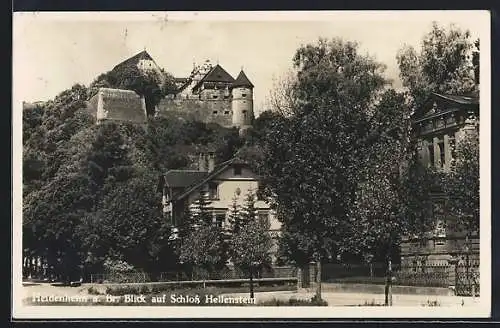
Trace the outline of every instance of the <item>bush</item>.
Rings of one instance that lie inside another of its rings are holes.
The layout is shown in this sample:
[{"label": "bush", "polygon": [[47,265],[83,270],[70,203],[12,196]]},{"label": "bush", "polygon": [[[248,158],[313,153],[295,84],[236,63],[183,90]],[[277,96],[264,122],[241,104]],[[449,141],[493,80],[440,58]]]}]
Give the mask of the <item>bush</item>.
[{"label": "bush", "polygon": [[106,290],[106,294],[107,294],[115,296],[122,296],[128,294],[141,294],[141,288],[133,286],[120,286],[118,287],[107,287]]},{"label": "bush", "polygon": [[328,306],[328,304],[325,300],[318,298],[315,296],[308,300],[300,299],[296,299],[292,298],[287,300],[281,300],[274,298],[272,300],[261,302],[257,305],[264,306]]},{"label": "bush", "polygon": [[378,303],[374,300],[369,301],[371,302],[366,301],[362,304],[358,305],[359,306],[385,306],[385,304],[379,303]]},{"label": "bush", "polygon": [[93,295],[100,295],[101,293],[95,288],[91,286],[90,288],[89,286],[88,290],[87,288],[88,294]]}]

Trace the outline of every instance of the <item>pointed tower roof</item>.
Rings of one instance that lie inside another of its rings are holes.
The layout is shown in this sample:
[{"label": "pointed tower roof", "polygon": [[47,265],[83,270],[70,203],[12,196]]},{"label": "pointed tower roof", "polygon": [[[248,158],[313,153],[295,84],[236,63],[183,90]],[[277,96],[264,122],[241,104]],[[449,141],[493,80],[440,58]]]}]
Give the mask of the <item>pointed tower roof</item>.
[{"label": "pointed tower roof", "polygon": [[246,75],[243,70],[241,70],[238,76],[234,82],[233,81],[232,87],[248,87],[253,88],[254,86],[250,81]]},{"label": "pointed tower roof", "polygon": [[134,65],[134,66],[138,64],[140,60],[154,60],[146,50],[144,50],[139,53],[127,59],[116,65],[113,69],[118,69],[120,68],[129,66]]}]

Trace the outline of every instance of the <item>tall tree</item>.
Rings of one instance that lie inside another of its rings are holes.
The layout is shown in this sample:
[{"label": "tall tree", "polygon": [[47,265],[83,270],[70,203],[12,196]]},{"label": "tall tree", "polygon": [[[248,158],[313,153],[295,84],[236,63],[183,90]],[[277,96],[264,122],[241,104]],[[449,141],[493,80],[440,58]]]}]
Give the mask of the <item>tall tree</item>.
[{"label": "tall tree", "polygon": [[[263,143],[264,157],[262,168],[270,195],[275,197],[273,204],[283,224],[284,239],[290,250],[288,254],[299,264],[313,260],[317,262],[319,267],[322,262],[343,252],[348,244],[345,239],[349,228],[347,219],[359,184],[359,165],[362,161],[368,134],[369,121],[373,111],[373,103],[385,86],[386,81],[382,74],[384,66],[371,58],[358,54],[358,44],[337,39],[329,40],[320,39],[317,43],[300,47],[293,58],[297,73],[296,93],[299,106],[292,116],[274,121]],[[322,291],[318,282],[318,295]]]},{"label": "tall tree", "polygon": [[254,292],[253,279],[258,269],[264,265],[267,265],[271,263],[271,259],[272,239],[269,233],[269,223],[254,218],[253,220],[245,222],[238,230],[234,230],[231,239],[231,250],[232,260],[236,267],[247,273],[250,281],[250,297],[254,299]]},{"label": "tall tree", "polygon": [[[419,108],[431,92],[452,93],[458,94],[474,91],[477,86],[474,76],[474,69],[473,56],[474,44],[470,37],[470,31],[464,31],[453,25],[446,28],[434,22],[430,31],[423,37],[420,52],[410,46],[406,46],[398,51],[397,57],[403,86],[407,87],[413,99],[415,108]],[[476,54],[479,49],[479,43],[477,42]]]},{"label": "tall tree", "polygon": [[479,135],[477,131],[472,131],[468,131],[464,135],[457,143],[455,153],[455,157],[451,165],[451,171],[445,178],[444,188],[449,197],[448,205],[451,213],[457,220],[458,228],[467,233],[467,237],[470,238],[472,233],[479,233],[479,206],[480,202],[479,197],[479,184],[480,180],[479,173]]},{"label": "tall tree", "polygon": [[199,198],[191,207],[188,213],[190,214],[188,221],[191,226],[189,229],[184,229],[184,237],[181,241],[180,253],[179,260],[188,265],[193,269],[202,269],[211,274],[223,268],[226,264],[228,257],[228,252],[224,232],[222,227],[215,224],[212,212],[208,209],[209,203],[206,192],[202,188]]}]

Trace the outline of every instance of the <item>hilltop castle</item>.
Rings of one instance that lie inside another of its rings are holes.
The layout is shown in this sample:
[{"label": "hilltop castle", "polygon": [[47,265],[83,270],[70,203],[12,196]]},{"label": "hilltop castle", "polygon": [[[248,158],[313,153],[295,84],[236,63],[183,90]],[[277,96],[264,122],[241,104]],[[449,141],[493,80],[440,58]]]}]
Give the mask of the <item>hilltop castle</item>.
[{"label": "hilltop castle", "polygon": [[[225,127],[236,127],[243,130],[251,126],[254,118],[253,99],[253,85],[242,69],[235,80],[220,64],[214,65],[207,59],[202,65],[193,64],[193,68],[189,77],[175,78],[175,82],[177,89],[176,93],[169,95],[160,101],[155,110],[155,116],[166,116],[171,115],[193,119],[207,123],[216,123]],[[146,113],[143,100],[134,93],[126,92],[124,90],[101,88],[97,94],[89,100],[89,107],[98,122],[104,120],[114,120],[141,123],[146,122]],[[162,72],[162,70],[145,50],[115,66],[112,70],[116,70],[134,65],[144,72],[150,71]]]}]

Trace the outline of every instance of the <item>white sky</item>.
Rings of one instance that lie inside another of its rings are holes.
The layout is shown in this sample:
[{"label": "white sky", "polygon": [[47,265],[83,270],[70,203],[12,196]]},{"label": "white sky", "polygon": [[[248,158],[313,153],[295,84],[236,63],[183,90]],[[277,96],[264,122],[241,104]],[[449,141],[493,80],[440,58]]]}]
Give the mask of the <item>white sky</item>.
[{"label": "white sky", "polygon": [[47,100],[76,83],[89,84],[96,76],[113,68],[116,64],[146,48],[158,65],[177,77],[186,77],[191,70],[195,59],[198,63],[208,59],[218,62],[235,78],[242,66],[255,87],[254,92],[255,109],[259,113],[273,84],[273,77],[280,76],[291,67],[295,50],[302,44],[316,41],[320,37],[341,37],[347,40],[358,41],[363,53],[368,53],[387,65],[386,76],[394,80],[394,87],[400,87],[395,53],[406,43],[418,47],[423,36],[430,31],[432,20],[446,26],[453,23],[463,29],[468,29],[474,38],[479,36],[478,23],[490,19],[486,11],[347,12],[319,12],[187,13],[158,13],[15,13],[13,38],[14,86],[18,99],[28,101]]}]

